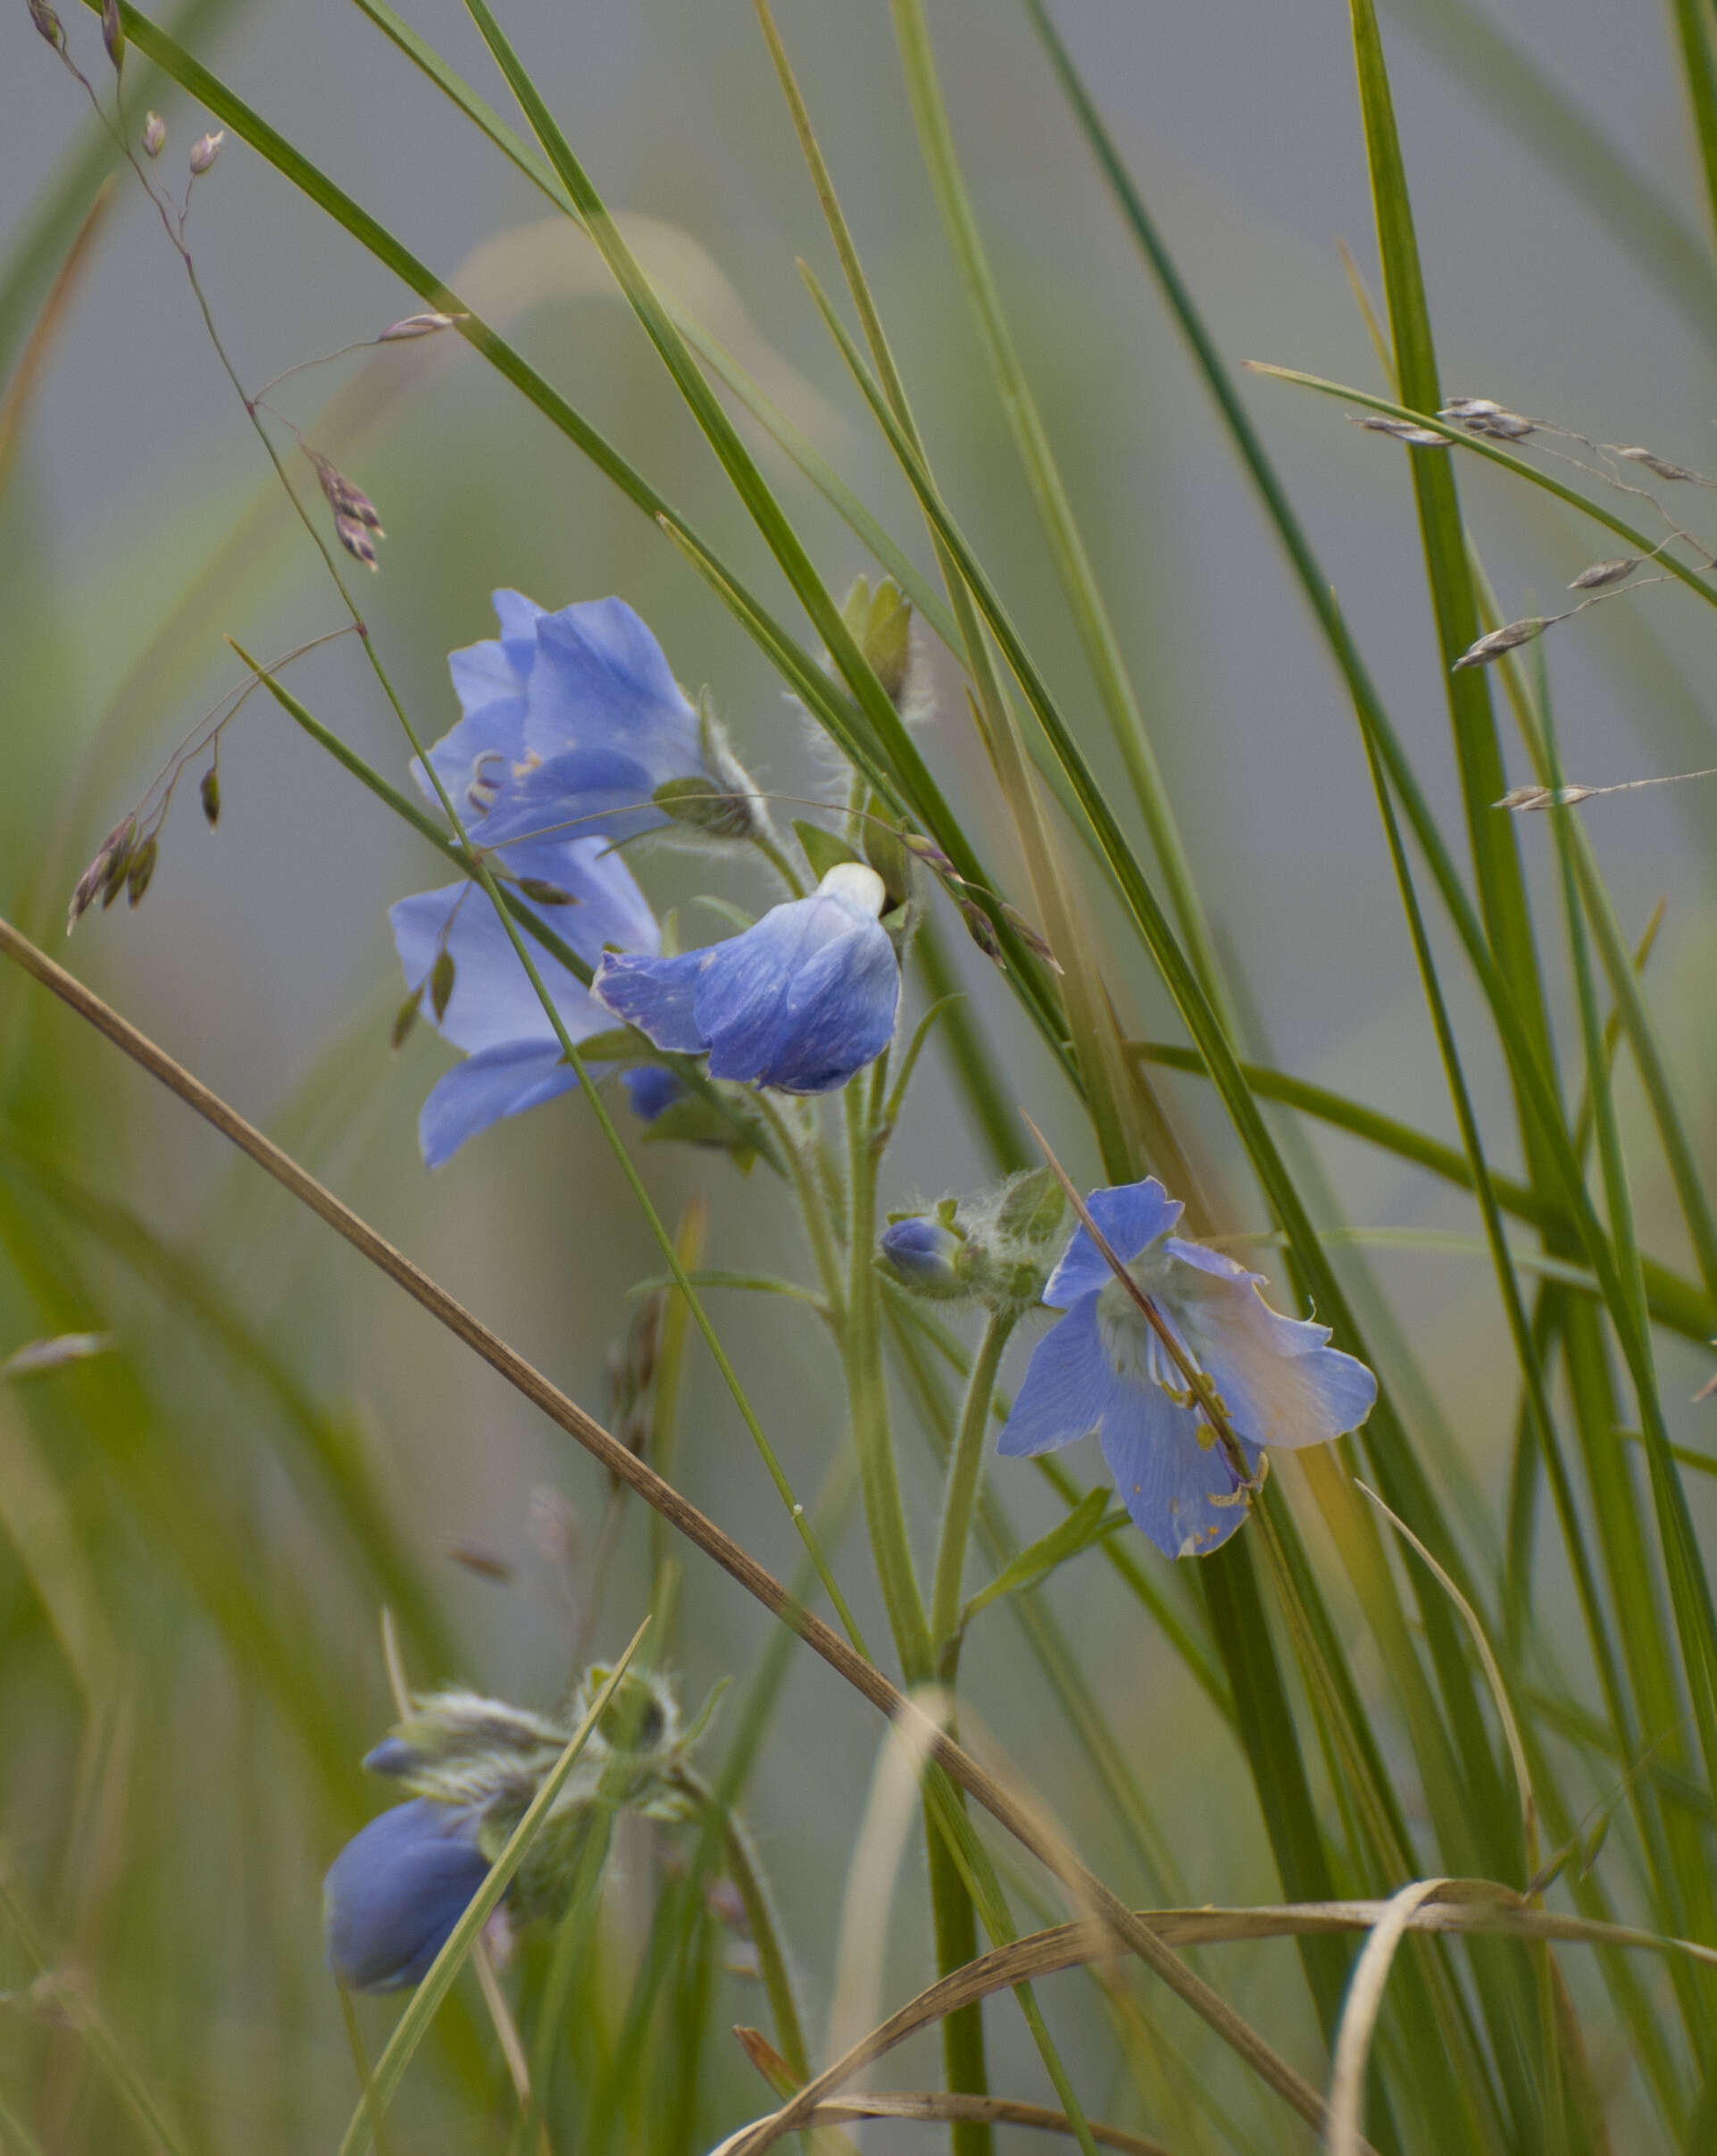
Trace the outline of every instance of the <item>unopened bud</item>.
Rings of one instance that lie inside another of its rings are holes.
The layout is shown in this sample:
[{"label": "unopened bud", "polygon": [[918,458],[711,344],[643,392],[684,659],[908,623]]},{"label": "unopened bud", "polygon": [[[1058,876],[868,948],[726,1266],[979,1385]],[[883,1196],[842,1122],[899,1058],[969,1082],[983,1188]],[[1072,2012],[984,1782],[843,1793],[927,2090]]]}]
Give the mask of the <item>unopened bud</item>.
[{"label": "unopened bud", "polygon": [[199,789],[199,797],[206,823],[212,830],[217,826],[221,810],[221,793],[218,765],[212,765],[203,775]]},{"label": "unopened bud", "polygon": [[408,1037],[418,1017],[423,993],[423,987],[421,983],[406,996],[396,1014],[391,1031],[391,1046],[396,1051]]},{"label": "unopened bud", "polygon": [[1545,617],[1528,617],[1502,627],[1475,640],[1454,663],[1454,671],[1484,665],[1538,637],[1550,624]]},{"label": "unopened bud", "polygon": [[844,622],[892,702],[900,705],[906,685],[911,658],[912,605],[891,578],[882,578],[872,593],[867,579],[861,577],[854,582],[841,609]]},{"label": "unopened bud", "polygon": [[1640,564],[1640,557],[1615,557],[1598,562],[1585,569],[1570,582],[1568,589],[1575,590],[1591,590],[1607,588],[1625,581]]},{"label": "unopened bud", "polygon": [[319,455],[314,458],[318,479],[325,496],[337,516],[344,515],[367,527],[379,537],[385,537],[377,509],[371,500],[325,457]]},{"label": "unopened bud", "polygon": [[63,53],[65,46],[63,29],[60,18],[46,0],[26,0],[31,18],[38,33],[58,51]]},{"label": "unopened bud", "polygon": [[135,828],[135,815],[128,815],[112,829],[96,855],[78,880],[69,907],[67,932],[69,936],[80,918],[99,895],[109,904],[122,882],[124,868]]},{"label": "unopened bud", "polygon": [[444,948],[438,955],[431,970],[429,982],[432,1011],[438,1024],[443,1019],[455,985],[455,965],[451,952]]},{"label": "unopened bud", "polygon": [[157,857],[157,842],[153,834],[144,840],[132,855],[125,875],[125,885],[129,906],[134,909],[139,905],[152,879]]},{"label": "unopened bud", "polygon": [[951,1299],[965,1296],[970,1291],[955,1267],[964,1240],[949,1226],[934,1217],[912,1216],[890,1223],[879,1240],[879,1267],[899,1284],[932,1299]]},{"label": "unopened bud", "polygon": [[344,550],[374,572],[378,566],[377,552],[371,532],[363,522],[344,512],[337,514],[334,520],[336,534]]},{"label": "unopened bud", "polygon": [[1695,471],[1661,457],[1646,447],[1605,445],[1606,453],[1626,461],[1640,464],[1663,481],[1706,484]]},{"label": "unopened bud", "polygon": [[152,160],[156,158],[164,146],[167,133],[165,124],[159,114],[151,111],[146,117],[141,138],[142,145],[146,155]]},{"label": "unopened bud", "polygon": [[122,67],[125,42],[118,0],[102,0],[101,15],[101,37],[108,57],[117,74]]},{"label": "unopened bud", "polygon": [[1028,948],[1058,973],[1064,971],[1046,939],[1017,908],[1004,900],[1002,909],[1004,918]]},{"label": "unopened bud", "polygon": [[579,903],[576,895],[546,880],[531,877],[518,878],[518,888],[522,896],[538,905],[552,907],[570,906]]},{"label": "unopened bud", "polygon": [[1452,437],[1379,414],[1366,414],[1357,416],[1356,423],[1365,430],[1379,432],[1410,446],[1445,449],[1453,447]]},{"label": "unopened bud", "polygon": [[193,178],[204,175],[215,163],[224,140],[224,130],[204,133],[193,145],[189,155],[189,171]]},{"label": "unopened bud", "polygon": [[1003,950],[994,927],[987,913],[974,902],[963,900],[960,904],[960,912],[971,939],[987,956],[998,963],[1003,963]]},{"label": "unopened bud", "polygon": [[469,318],[465,313],[420,313],[403,319],[391,324],[380,333],[377,342],[412,339],[437,333]]},{"label": "unopened bud", "polygon": [[902,830],[897,835],[902,844],[920,860],[938,874],[955,882],[963,881],[951,857],[933,840],[921,833]]}]

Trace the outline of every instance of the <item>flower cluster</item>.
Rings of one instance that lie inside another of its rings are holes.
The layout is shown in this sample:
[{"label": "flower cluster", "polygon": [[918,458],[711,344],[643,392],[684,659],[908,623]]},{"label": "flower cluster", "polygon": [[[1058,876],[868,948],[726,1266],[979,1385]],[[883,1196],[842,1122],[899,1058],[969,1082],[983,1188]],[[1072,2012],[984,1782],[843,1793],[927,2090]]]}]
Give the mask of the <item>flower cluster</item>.
[{"label": "flower cluster", "polygon": [[[453,654],[451,669],[463,716],[413,773],[432,800],[446,794],[468,838],[504,878],[561,1027],[571,1042],[615,1047],[614,1020],[634,1029],[625,1077],[634,1110],[647,1123],[685,1109],[688,1073],[638,1056],[707,1057],[707,1080],[810,1095],[836,1088],[883,1051],[894,1034],[900,988],[898,954],[881,919],[887,902],[883,878],[860,861],[838,861],[810,896],[788,899],[738,934],[708,948],[665,955],[657,920],[615,848],[652,832],[771,844],[769,817],[713,719],[683,695],[649,629],[620,598],[579,603],[550,614],[513,591],[494,596],[501,636]],[[560,1035],[488,900],[469,881],[400,901],[391,918],[413,1014],[428,992],[430,1021],[466,1058],[432,1088],[419,1123],[423,1157],[436,1166],[489,1124],[542,1103],[577,1083]],[[720,1116],[686,1121],[686,1135],[722,1138]],[[593,1076],[615,1066],[598,1056]]]},{"label": "flower cluster", "polygon": [[[328,1966],[350,1991],[381,1992],[414,1985],[425,1975],[610,1674],[593,1667],[560,1717],[541,1716],[467,1691],[445,1691],[416,1701],[409,1716],[363,1762],[367,1769],[398,1782],[411,1795],[371,1821],[340,1852],[324,1880],[324,1925]],[[598,1798],[668,1820],[683,1816],[675,1768],[706,1726],[707,1713],[689,1729],[682,1726],[672,1687],[662,1678],[627,1676],[584,1745],[509,1888],[506,1907],[519,1923],[554,1914],[564,1902],[579,1825]]]},{"label": "flower cluster", "polygon": [[1096,1431],[1121,1500],[1138,1525],[1170,1557],[1206,1553],[1238,1529],[1267,1446],[1297,1448],[1328,1442],[1363,1425],[1376,1400],[1377,1381],[1363,1362],[1328,1345],[1329,1328],[1282,1316],[1263,1302],[1261,1278],[1219,1251],[1172,1233],[1183,1208],[1151,1178],[1091,1194],[1090,1216],[1190,1367],[1207,1378],[1248,1470],[1245,1476],[1198,1408],[1182,1370],[1136,1299],[1081,1224],[1044,1290],[1044,1301],[1065,1314],[1038,1343],[998,1443],[1002,1454],[1022,1457],[1058,1449]]}]

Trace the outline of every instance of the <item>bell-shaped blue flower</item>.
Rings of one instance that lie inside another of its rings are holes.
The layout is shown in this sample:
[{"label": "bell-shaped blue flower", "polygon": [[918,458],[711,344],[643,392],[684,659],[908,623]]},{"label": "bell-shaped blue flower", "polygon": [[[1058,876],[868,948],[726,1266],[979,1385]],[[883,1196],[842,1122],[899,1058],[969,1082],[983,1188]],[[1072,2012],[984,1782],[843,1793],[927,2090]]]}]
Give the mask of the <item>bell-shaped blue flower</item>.
[{"label": "bell-shaped blue flower", "polygon": [[[1136,1523],[1170,1557],[1208,1553],[1226,1540],[1244,1521],[1249,1490],[1194,1406],[1183,1374],[1082,1224],[1043,1291],[1046,1303],[1066,1313],[1038,1343],[998,1444],[1005,1455],[1035,1455],[1096,1432],[1119,1495]],[[1263,1448],[1322,1443],[1362,1425],[1376,1401],[1376,1379],[1358,1359],[1329,1347],[1329,1328],[1279,1315],[1263,1300],[1260,1277],[1213,1249],[1171,1233],[1183,1208],[1154,1179],[1094,1193],[1088,1203],[1092,1218],[1138,1286],[1152,1301],[1190,1364],[1211,1380],[1254,1480]]]},{"label": "bell-shaped blue flower", "polygon": [[830,869],[812,896],[776,906],[750,928],[723,942],[672,958],[604,953],[592,985],[597,999],[664,1049],[708,1054],[710,1074],[806,1095],[834,1090],[881,1053],[893,1037],[900,989],[899,962],[879,918],[887,897],[881,878],[864,864],[846,861]]},{"label": "bell-shaped blue flower", "polygon": [[[422,1157],[429,1166],[441,1166],[471,1136],[503,1117],[519,1114],[570,1089],[577,1082],[547,1015],[485,890],[469,880],[400,900],[389,918],[409,990],[430,982],[442,954],[453,965],[452,990],[439,1016],[426,994],[424,1014],[466,1058],[438,1080],[425,1100],[419,1124]],[[535,907],[544,922],[585,961],[594,965],[607,944],[653,954],[659,947],[658,924],[622,860],[597,838],[539,844],[532,851],[531,873],[559,894],[563,902]],[[531,939],[527,946],[570,1035],[576,1042],[611,1028],[612,1020],[575,975]]]},{"label": "bell-shaped blue flower", "polygon": [[487,1875],[489,1866],[478,1846],[476,1817],[469,1809],[419,1798],[394,1807],[373,1819],[343,1849],[325,1877],[324,1926],[327,1964],[343,1985],[354,1992],[386,1992],[420,1982]]},{"label": "bell-shaped blue flower", "polygon": [[533,862],[536,844],[598,834],[616,842],[679,822],[722,835],[748,836],[759,811],[746,780],[713,726],[682,694],[653,634],[634,611],[618,597],[578,603],[550,614],[513,591],[493,595],[502,636],[452,654],[449,664],[464,717],[429,754],[465,826],[487,847],[505,847],[504,859],[521,876],[543,873]]}]

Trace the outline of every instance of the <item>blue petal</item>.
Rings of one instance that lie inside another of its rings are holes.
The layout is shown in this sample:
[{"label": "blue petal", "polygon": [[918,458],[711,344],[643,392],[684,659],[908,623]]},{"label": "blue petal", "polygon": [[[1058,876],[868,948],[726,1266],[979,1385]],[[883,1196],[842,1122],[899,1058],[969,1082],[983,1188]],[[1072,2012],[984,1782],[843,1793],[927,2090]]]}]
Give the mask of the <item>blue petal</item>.
[{"label": "blue petal", "polygon": [[520,839],[545,838],[553,840],[596,836],[614,844],[668,823],[665,812],[651,805],[656,780],[644,764],[618,748],[600,744],[570,749],[508,781],[491,809],[484,831],[484,844],[509,848],[504,858],[517,869],[514,844]]},{"label": "blue petal", "polygon": [[840,897],[820,893],[774,907],[749,930],[714,948],[696,990],[695,1008],[699,1028],[710,1043],[712,1074],[810,1094],[835,1088],[882,1052],[893,1037],[900,989],[899,967],[889,938],[875,918]]},{"label": "blue petal", "polygon": [[[1136,1524],[1170,1558],[1206,1554],[1229,1538],[1244,1522],[1248,1508],[1225,1456],[1217,1445],[1200,1443],[1200,1418],[1148,1382],[1116,1382],[1104,1413],[1099,1440],[1119,1496]],[[1246,1448],[1249,1470],[1255,1478],[1259,1464],[1256,1449]]]},{"label": "blue petal", "polygon": [[573,605],[535,622],[536,658],[528,689],[527,742],[544,761],[577,746],[605,746],[623,749],[663,779],[703,769],[698,717],[681,693],[654,635],[633,610],[617,597]]},{"label": "blue petal", "polygon": [[879,1239],[879,1251],[897,1274],[909,1282],[934,1287],[956,1288],[960,1285],[953,1263],[963,1248],[963,1240],[938,1220],[914,1216],[888,1224]]},{"label": "blue petal", "polygon": [[506,1043],[470,1056],[438,1080],[424,1101],[419,1121],[420,1145],[426,1165],[432,1168],[444,1165],[468,1139],[501,1119],[519,1114],[571,1090],[578,1082],[572,1068],[563,1060],[557,1041],[546,1046],[527,1041]]},{"label": "blue petal", "polygon": [[394,1734],[384,1740],[365,1755],[361,1763],[364,1770],[384,1776],[394,1776],[405,1774],[417,1765],[420,1756],[404,1739]]},{"label": "blue petal", "polygon": [[1101,1424],[1116,1381],[1097,1330],[1097,1296],[1094,1293],[1078,1300],[1034,1347],[1026,1374],[998,1440],[998,1451],[1012,1458],[1034,1455],[1076,1442]]},{"label": "blue petal", "polygon": [[685,1083],[675,1072],[658,1065],[646,1065],[625,1069],[621,1075],[633,1112],[643,1123],[650,1124],[687,1093]]},{"label": "blue petal", "polygon": [[593,982],[592,993],[608,1010],[643,1031],[656,1046],[675,1052],[698,1053],[708,1044],[697,1025],[693,1007],[697,980],[708,954],[700,950],[671,958],[604,953]]},{"label": "blue petal", "polygon": [[[555,1032],[492,903],[479,886],[465,881],[398,901],[389,915],[406,984],[413,988],[427,979],[444,944],[454,965],[454,986],[445,1014],[438,1023],[427,1007],[424,1013],[451,1043],[471,1053],[507,1044],[554,1042]],[[576,903],[533,909],[579,956],[594,964],[610,942],[653,952],[660,938],[656,923],[623,864],[604,851],[601,840],[560,847],[532,864]],[[532,938],[526,945],[557,1013],[575,1040],[606,1028],[607,1019],[581,982]]]},{"label": "blue petal", "polygon": [[396,1807],[370,1822],[342,1851],[327,1875],[324,1888],[325,1951],[330,1969],[350,1990],[378,1993],[415,1984],[425,1974],[489,1869],[477,1847],[471,1814],[420,1799]]},{"label": "blue petal", "polygon": [[[1179,1201],[1171,1200],[1158,1180],[1152,1176],[1138,1182],[1091,1192],[1086,1204],[1099,1231],[1124,1263],[1130,1263],[1151,1243],[1174,1225],[1183,1209]],[[1044,1300],[1053,1308],[1063,1308],[1113,1278],[1111,1269],[1081,1224],[1044,1291]]]},{"label": "blue petal", "polygon": [[[444,946],[455,965],[453,990],[442,1018],[436,1020],[426,996],[422,1013],[452,1044],[470,1053],[505,1045],[555,1043],[554,1030],[486,893],[473,883],[465,882],[403,899],[391,907],[389,916],[405,980],[411,988],[427,980]],[[538,946],[532,956],[554,1006],[571,1030],[595,1031],[603,1024],[582,984]]]},{"label": "blue petal", "polygon": [[1310,1320],[1295,1320],[1271,1310],[1260,1294],[1261,1279],[1220,1252],[1176,1238],[1166,1246],[1173,1263],[1162,1296],[1190,1351],[1215,1384],[1238,1433],[1254,1445],[1296,1447],[1323,1442],[1361,1425],[1375,1403],[1378,1384],[1371,1372],[1355,1358],[1327,1346],[1330,1330]]},{"label": "blue petal", "polygon": [[502,587],[492,593],[492,603],[500,626],[502,648],[521,679],[529,675],[535,655],[537,623],[544,618],[546,610],[515,590]]}]

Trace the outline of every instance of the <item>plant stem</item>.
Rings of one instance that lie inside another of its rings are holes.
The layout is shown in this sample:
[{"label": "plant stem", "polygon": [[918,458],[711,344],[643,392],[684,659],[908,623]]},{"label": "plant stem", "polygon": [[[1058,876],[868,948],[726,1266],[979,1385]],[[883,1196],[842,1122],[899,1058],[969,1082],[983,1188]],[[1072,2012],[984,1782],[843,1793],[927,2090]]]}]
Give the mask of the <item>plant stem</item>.
[{"label": "plant stem", "polygon": [[929,1628],[913,1567],[890,1434],[880,1332],[880,1283],[872,1261],[875,1237],[876,1166],[866,1087],[861,1080],[849,1082],[844,1093],[849,1153],[849,1282],[845,1349],[848,1395],[863,1498],[878,1576],[907,1690],[929,1678],[932,1669]]},{"label": "plant stem", "polygon": [[[928,1789],[924,1799],[928,1863],[938,1976],[946,1976],[971,1963],[979,1954],[976,1913],[972,1898],[940,1825]],[[988,2079],[981,2003],[975,2001],[942,2018],[945,2072],[949,2089],[962,2093],[988,2094]],[[988,2121],[955,2122],[949,2135],[953,2156],[990,2156],[994,2139]],[[952,1800],[965,1811],[963,1792],[951,1789]]]},{"label": "plant stem", "polygon": [[741,1899],[758,1956],[762,1976],[773,2022],[777,2046],[798,2084],[810,2078],[811,2069],[788,1961],[775,1913],[773,1898],[752,1840],[742,1820],[683,1762],[675,1768],[675,1777],[720,1833],[727,1870]]},{"label": "plant stem", "polygon": [[941,1666],[957,1642],[964,1560],[978,1498],[990,1408],[1003,1351],[1017,1320],[1012,1309],[996,1311],[989,1316],[971,1370],[954,1446],[950,1457],[930,1606],[931,1638],[943,1681],[952,1682],[952,1671]]}]

